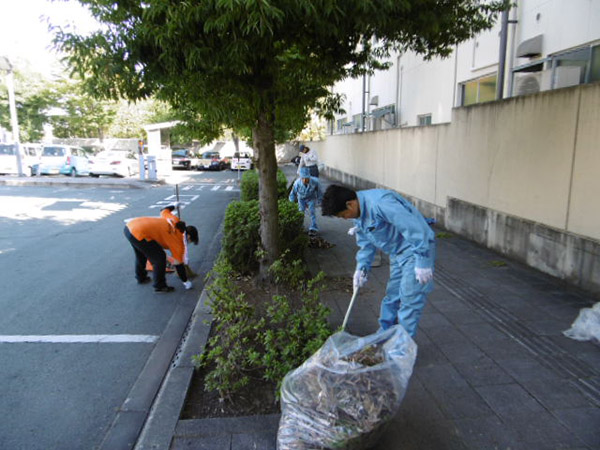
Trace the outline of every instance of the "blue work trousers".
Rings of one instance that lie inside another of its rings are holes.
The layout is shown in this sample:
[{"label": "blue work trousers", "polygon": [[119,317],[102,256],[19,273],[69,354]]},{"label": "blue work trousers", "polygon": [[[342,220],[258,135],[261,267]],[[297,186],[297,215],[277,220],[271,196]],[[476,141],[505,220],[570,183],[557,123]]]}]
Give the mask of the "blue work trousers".
[{"label": "blue work trousers", "polygon": [[310,218],[311,222],[309,229],[310,230],[318,231],[316,216],[316,201],[313,199],[309,200],[305,200],[298,197],[298,203],[299,211],[304,214],[305,210],[308,208],[310,214]]},{"label": "blue work trousers", "polygon": [[390,278],[387,285],[386,294],[381,304],[379,323],[382,329],[387,329],[396,324],[400,323],[413,338],[416,334],[418,323],[423,309],[426,303],[426,296],[433,288],[433,281],[421,285],[416,279],[415,272],[415,255],[400,255],[390,255]]}]

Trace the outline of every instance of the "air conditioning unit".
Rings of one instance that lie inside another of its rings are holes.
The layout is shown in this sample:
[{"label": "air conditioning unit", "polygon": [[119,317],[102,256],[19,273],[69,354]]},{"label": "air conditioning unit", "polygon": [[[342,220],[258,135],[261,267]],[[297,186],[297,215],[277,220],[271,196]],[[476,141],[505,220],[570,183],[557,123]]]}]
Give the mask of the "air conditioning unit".
[{"label": "air conditioning unit", "polygon": [[514,95],[517,96],[527,95],[551,89],[551,70],[543,70],[545,71],[533,72],[515,73],[515,84]]},{"label": "air conditioning unit", "polygon": [[582,68],[578,66],[560,66],[555,68],[555,75],[554,84],[553,88],[557,89],[560,88],[578,85],[580,82],[581,72]]}]

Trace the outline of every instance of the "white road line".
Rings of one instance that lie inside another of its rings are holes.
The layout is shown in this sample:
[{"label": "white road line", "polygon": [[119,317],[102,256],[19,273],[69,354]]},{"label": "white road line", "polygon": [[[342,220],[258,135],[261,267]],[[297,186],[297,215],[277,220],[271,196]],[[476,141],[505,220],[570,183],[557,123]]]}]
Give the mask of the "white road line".
[{"label": "white road line", "polygon": [[220,185],[215,185],[211,190],[211,191],[215,191],[220,189]]},{"label": "white road line", "polygon": [[231,191],[235,188],[232,186],[228,186],[224,189],[227,191]]},{"label": "white road line", "polygon": [[158,340],[158,336],[152,335],[134,335],[118,334],[116,335],[0,335],[0,344],[3,343],[154,343]]}]

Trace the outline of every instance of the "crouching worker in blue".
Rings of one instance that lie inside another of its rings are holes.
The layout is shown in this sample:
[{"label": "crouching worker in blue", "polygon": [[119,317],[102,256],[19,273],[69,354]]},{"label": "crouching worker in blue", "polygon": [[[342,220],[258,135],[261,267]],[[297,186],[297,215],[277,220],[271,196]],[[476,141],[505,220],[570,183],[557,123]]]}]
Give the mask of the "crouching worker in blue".
[{"label": "crouching worker in blue", "polygon": [[300,177],[294,183],[288,199],[293,202],[298,201],[298,207],[300,212],[304,213],[307,208],[309,210],[311,222],[309,229],[309,235],[315,235],[318,231],[316,216],[316,206],[320,203],[323,196],[322,188],[318,178],[310,176],[310,171],[308,167],[301,167],[299,171]]},{"label": "crouching worker in blue", "polygon": [[411,336],[415,336],[419,320],[426,301],[426,297],[433,287],[433,272],[435,256],[435,234],[421,213],[410,203],[400,195],[390,190],[376,189],[356,192],[343,186],[331,185],[325,192],[322,202],[322,214],[353,220],[358,249],[356,256],[357,265],[353,280],[354,289],[361,287],[366,283],[375,252],[379,249],[390,256],[390,278],[387,285],[386,294],[381,303],[379,323],[382,329],[387,329],[399,322]]}]

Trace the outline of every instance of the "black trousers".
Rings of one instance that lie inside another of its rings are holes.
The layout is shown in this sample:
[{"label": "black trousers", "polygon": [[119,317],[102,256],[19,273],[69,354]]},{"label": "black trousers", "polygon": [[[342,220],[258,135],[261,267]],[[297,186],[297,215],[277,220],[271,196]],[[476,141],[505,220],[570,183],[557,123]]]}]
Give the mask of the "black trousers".
[{"label": "black trousers", "polygon": [[162,288],[167,285],[165,277],[166,269],[166,255],[161,245],[154,241],[138,240],[134,237],[125,225],[124,232],[125,236],[130,243],[135,253],[135,276],[138,281],[142,281],[147,275],[146,264],[149,259],[153,267],[153,284],[154,288]]},{"label": "black trousers", "polygon": [[319,172],[318,167],[317,165],[313,165],[311,166],[307,166],[310,172],[310,176],[318,178],[319,176]]}]

